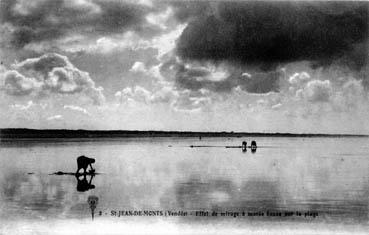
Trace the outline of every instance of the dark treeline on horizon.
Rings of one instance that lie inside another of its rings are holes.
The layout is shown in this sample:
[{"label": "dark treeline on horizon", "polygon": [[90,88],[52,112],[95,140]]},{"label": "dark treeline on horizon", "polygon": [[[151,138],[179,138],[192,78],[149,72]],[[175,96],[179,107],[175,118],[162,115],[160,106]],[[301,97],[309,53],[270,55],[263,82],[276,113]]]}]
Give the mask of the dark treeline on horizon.
[{"label": "dark treeline on horizon", "polygon": [[150,130],[146,131],[132,130],[81,130],[53,129],[38,129],[16,128],[7,128],[5,129],[0,129],[0,139],[6,140],[7,139],[48,138],[54,139],[61,138],[131,138],[154,137],[252,137],[304,137],[369,137],[369,135],[343,134],[317,134],[307,133],[303,134],[289,133],[273,133],[251,132],[204,132],[182,131],[154,131]]}]

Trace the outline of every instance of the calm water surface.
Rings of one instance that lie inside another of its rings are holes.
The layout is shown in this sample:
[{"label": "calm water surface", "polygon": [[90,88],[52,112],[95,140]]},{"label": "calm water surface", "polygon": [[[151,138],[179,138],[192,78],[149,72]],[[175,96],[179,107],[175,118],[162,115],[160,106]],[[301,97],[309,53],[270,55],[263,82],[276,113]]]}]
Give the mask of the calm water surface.
[{"label": "calm water surface", "polygon": [[[87,201],[88,196],[94,195],[100,198],[94,215],[99,219],[98,211],[102,212],[101,217],[116,219],[111,216],[111,210],[164,210],[193,212],[198,210],[222,212],[272,212],[297,211],[318,213],[318,217],[308,216],[274,217],[260,216],[239,218],[227,217],[201,217],[189,216],[176,218],[175,223],[209,222],[223,220],[228,220],[232,223],[250,223],[263,220],[288,222],[295,221],[306,223],[334,223],[368,226],[369,217],[369,139],[365,138],[255,138],[259,147],[255,154],[248,150],[245,154],[239,148],[229,149],[222,147],[200,148],[189,148],[188,145],[209,145],[213,146],[238,145],[244,140],[250,142],[253,138],[220,138],[184,139],[156,138],[158,139],[125,139],[82,142],[78,141],[41,142],[37,141],[26,141],[14,143],[0,143],[0,221],[66,220],[90,218],[91,214]],[[68,172],[76,172],[76,156],[85,155],[96,159],[95,168],[100,174],[95,176],[90,183],[91,189],[83,192],[77,190],[78,180],[72,175],[49,175],[57,171]],[[140,217],[140,221],[154,218]]]}]

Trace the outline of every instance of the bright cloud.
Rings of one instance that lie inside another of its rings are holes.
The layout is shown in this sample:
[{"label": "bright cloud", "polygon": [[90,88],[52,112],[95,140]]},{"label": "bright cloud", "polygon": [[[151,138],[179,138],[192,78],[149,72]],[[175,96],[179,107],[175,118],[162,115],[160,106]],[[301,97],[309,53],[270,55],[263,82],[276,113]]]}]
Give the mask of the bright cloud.
[{"label": "bright cloud", "polygon": [[11,105],[11,107],[16,109],[23,110],[27,110],[33,106],[34,105],[33,101],[28,101],[26,105],[19,104],[15,104]]},{"label": "bright cloud", "polygon": [[81,107],[73,105],[64,105],[63,108],[69,110],[71,110],[83,113],[83,114],[90,115],[90,113],[85,109]]},{"label": "bright cloud", "polygon": [[53,115],[55,116],[51,116],[47,118],[48,121],[59,120],[63,119],[63,116],[61,115]]},{"label": "bright cloud", "polygon": [[308,82],[304,88],[297,91],[296,94],[299,97],[307,99],[310,102],[328,102],[332,94],[332,89],[331,82],[328,80],[321,81],[319,80],[311,80],[313,81]]},{"label": "bright cloud", "polygon": [[7,94],[14,96],[24,96],[28,95],[39,96],[45,96],[53,94],[57,94],[64,95],[82,93],[89,97],[93,102],[95,104],[101,104],[105,98],[102,92],[102,87],[96,87],[94,82],[90,77],[88,73],[80,70],[70,63],[67,57],[58,54],[50,53],[37,58],[30,58],[18,63],[12,65],[13,70],[7,71],[4,75],[4,83],[2,89],[4,89]]}]

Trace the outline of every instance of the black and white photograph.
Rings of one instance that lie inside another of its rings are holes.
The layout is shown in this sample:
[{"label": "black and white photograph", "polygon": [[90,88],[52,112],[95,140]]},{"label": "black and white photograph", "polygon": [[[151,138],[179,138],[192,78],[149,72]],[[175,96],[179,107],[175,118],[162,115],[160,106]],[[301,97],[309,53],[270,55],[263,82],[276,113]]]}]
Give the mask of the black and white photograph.
[{"label": "black and white photograph", "polygon": [[232,0],[0,0],[0,234],[62,235],[67,234],[253,234],[369,234],[369,1]]}]

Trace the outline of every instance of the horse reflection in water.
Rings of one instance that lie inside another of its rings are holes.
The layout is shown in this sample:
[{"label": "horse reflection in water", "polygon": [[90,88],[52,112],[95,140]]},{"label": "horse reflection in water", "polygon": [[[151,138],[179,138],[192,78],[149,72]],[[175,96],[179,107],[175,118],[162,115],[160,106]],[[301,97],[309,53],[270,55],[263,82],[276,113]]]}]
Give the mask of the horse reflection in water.
[{"label": "horse reflection in water", "polygon": [[96,188],[94,187],[96,186],[92,184],[92,181],[94,177],[94,174],[89,175],[89,179],[88,181],[87,177],[88,179],[87,174],[82,174],[84,175],[78,174],[75,175],[75,176],[77,180],[77,191],[82,192],[88,191],[88,190]]},{"label": "horse reflection in water", "polygon": [[95,170],[92,166],[92,163],[95,163],[95,159],[86,157],[82,155],[77,158],[77,169],[76,174],[79,174],[79,172],[82,168],[83,170],[83,174],[86,174],[88,166],[90,166],[90,171],[89,169],[88,173],[92,174],[96,171]]}]

